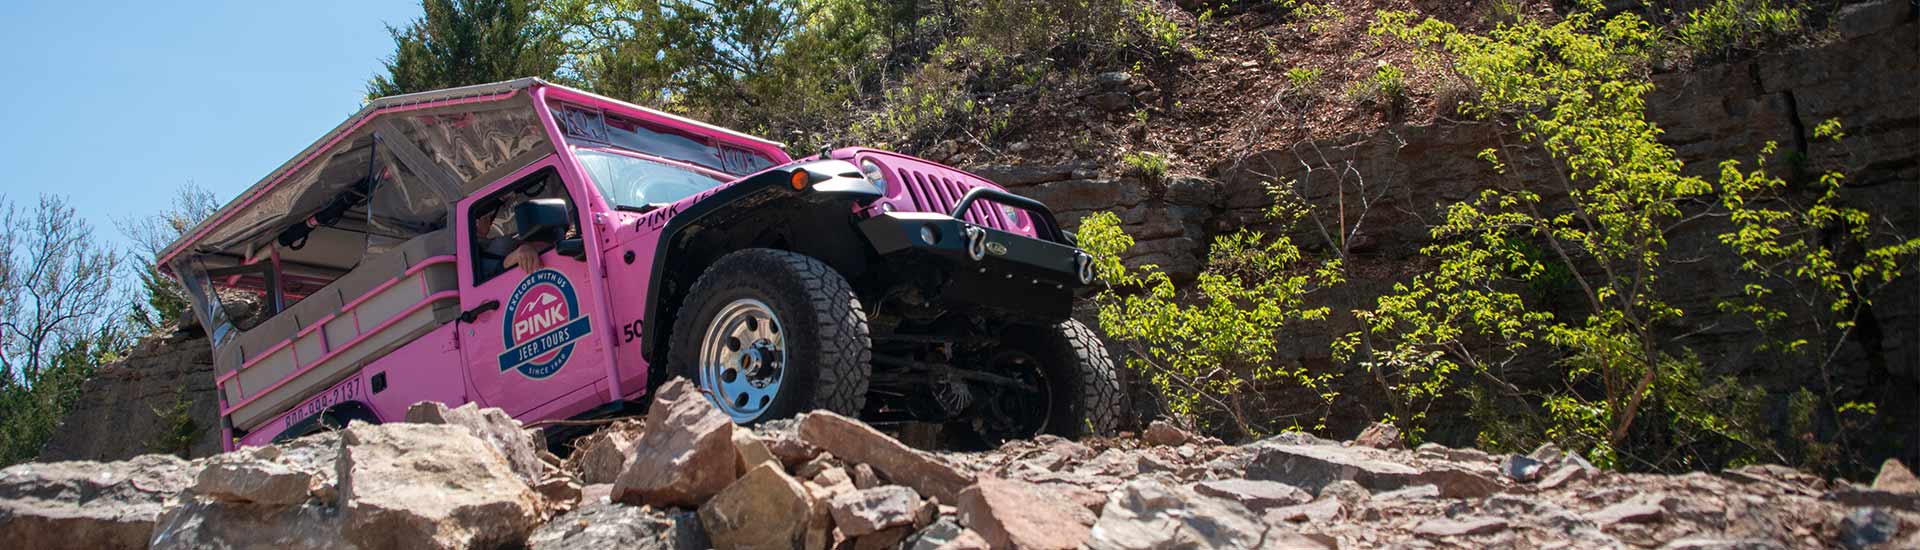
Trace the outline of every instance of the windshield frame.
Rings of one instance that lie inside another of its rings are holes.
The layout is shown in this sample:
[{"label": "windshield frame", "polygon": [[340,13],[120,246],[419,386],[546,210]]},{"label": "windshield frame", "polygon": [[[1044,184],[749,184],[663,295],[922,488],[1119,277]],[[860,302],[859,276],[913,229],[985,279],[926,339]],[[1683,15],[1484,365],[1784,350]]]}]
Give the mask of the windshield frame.
[{"label": "windshield frame", "polygon": [[698,165],[666,158],[616,146],[595,144],[568,144],[567,152],[579,168],[580,174],[600,205],[605,209],[621,210],[623,206],[629,209],[640,209],[648,205],[621,205],[608,197],[596,175],[580,160],[578,152],[585,151],[629,158],[649,162],[692,173],[716,181],[707,191],[736,181],[745,176],[738,176]]}]

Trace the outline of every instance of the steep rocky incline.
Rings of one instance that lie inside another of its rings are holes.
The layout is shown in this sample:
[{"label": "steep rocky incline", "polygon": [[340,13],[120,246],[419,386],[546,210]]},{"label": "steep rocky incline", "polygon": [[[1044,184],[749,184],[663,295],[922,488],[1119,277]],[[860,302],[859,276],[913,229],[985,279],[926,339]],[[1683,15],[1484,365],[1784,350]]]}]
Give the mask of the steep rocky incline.
[{"label": "steep rocky incline", "polygon": [[1051,436],[1011,443],[985,453],[932,453],[916,450],[859,421],[822,411],[755,429],[737,428],[685,382],[667,385],[643,422],[623,421],[579,441],[572,459],[562,460],[535,447],[540,436],[495,411],[421,404],[407,416],[422,423],[367,425],[189,462],[156,454],[118,462],[29,463],[0,470],[0,540],[30,548],[651,548],[907,549],[1018,548],[1913,548],[1920,544],[1920,482],[1898,461],[1889,461],[1872,484],[1825,480],[1777,465],[1666,476],[1605,472],[1548,446],[1527,455],[1502,455],[1430,445],[1414,450],[1391,448],[1388,438],[1367,436],[1346,444],[1293,433],[1233,447],[1156,422],[1142,435],[1073,442]]}]

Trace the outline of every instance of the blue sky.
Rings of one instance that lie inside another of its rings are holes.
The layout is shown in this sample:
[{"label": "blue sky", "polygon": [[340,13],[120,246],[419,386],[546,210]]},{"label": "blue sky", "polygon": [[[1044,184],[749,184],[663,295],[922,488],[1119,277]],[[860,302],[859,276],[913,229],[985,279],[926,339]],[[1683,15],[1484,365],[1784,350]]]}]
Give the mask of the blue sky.
[{"label": "blue sky", "polygon": [[41,193],[67,195],[100,236],[124,243],[112,220],[156,212],[169,202],[180,185],[191,180],[226,202],[360,108],[366,80],[378,73],[393,47],[385,25],[403,25],[420,14],[417,0],[333,0],[317,2],[245,1],[175,2],[0,0],[0,75],[9,81],[0,91],[0,149],[0,195],[18,204],[32,204]]}]

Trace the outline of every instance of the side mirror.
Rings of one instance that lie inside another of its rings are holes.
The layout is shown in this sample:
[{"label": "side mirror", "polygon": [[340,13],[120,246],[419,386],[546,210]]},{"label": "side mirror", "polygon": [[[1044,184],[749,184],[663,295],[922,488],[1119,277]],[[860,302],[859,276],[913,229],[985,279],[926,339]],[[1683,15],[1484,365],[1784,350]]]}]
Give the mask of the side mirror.
[{"label": "side mirror", "polygon": [[571,224],[569,208],[565,200],[555,198],[527,200],[515,206],[514,211],[515,232],[514,237],[525,242],[538,242],[552,244],[562,239]]}]

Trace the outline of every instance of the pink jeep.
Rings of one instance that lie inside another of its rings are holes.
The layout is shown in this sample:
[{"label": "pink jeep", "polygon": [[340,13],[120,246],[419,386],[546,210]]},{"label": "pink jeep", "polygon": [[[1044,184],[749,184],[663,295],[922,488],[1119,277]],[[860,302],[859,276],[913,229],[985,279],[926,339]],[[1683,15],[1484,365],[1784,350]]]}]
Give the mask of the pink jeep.
[{"label": "pink jeep", "polygon": [[1075,290],[1092,280],[1092,265],[1046,207],[965,172],[906,155],[849,147],[794,161],[774,142],[533,79],[382,98],[364,108],[162,252],[161,267],[187,285],[198,320],[213,344],[226,445],[259,445],[352,421],[392,421],[419,400],[498,407],[525,421],[635,414],[634,404],[670,376],[686,376],[737,423],[753,423],[822,408],[879,422],[942,422],[963,441],[982,443],[1043,432],[1067,435],[1111,429],[1119,414],[1119,389],[1103,345],[1085,326],[1069,318]]}]

